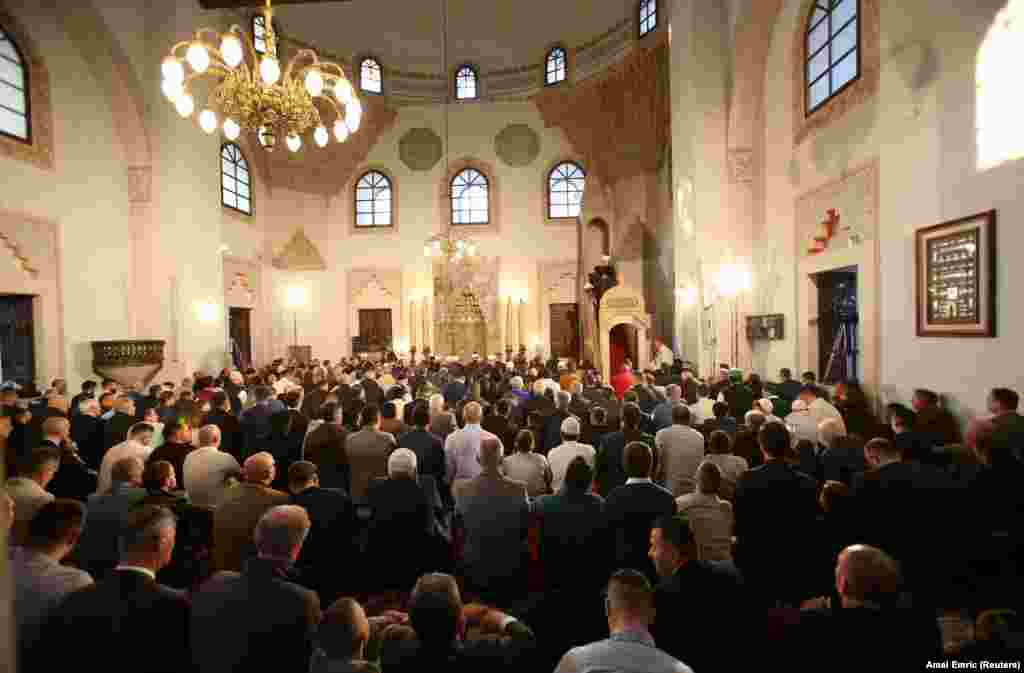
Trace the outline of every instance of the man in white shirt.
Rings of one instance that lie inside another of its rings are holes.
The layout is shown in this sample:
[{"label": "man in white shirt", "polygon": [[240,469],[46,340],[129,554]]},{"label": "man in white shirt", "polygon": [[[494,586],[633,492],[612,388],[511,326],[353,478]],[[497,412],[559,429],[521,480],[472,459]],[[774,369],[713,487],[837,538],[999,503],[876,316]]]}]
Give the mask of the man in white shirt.
[{"label": "man in white shirt", "polygon": [[689,406],[691,413],[691,422],[694,427],[698,427],[708,420],[714,418],[713,409],[715,402],[710,396],[710,390],[706,384],[701,383],[697,387],[697,402]]},{"label": "man in white shirt", "polygon": [[674,364],[675,358],[673,351],[660,339],[654,339],[655,355],[655,360],[654,365],[656,369],[660,369],[666,366],[670,367]]},{"label": "man in white shirt", "polygon": [[154,432],[153,426],[147,423],[136,423],[129,432],[127,440],[110,448],[104,455],[100,466],[97,493],[102,494],[109,492],[112,482],[111,474],[114,465],[119,461],[126,458],[135,457],[145,464],[153,450],[152,443]]},{"label": "man in white shirt", "polygon": [[577,456],[582,457],[593,470],[597,452],[593,446],[578,442],[581,432],[579,420],[573,416],[564,420],[561,427],[562,444],[552,449],[547,456],[552,475],[552,489],[555,493],[559,493],[563,484],[569,466]]},{"label": "man in white shirt", "polygon": [[200,429],[199,436],[200,448],[189,453],[184,460],[182,478],[184,487],[192,504],[215,507],[219,505],[227,489],[225,482],[228,475],[241,472],[241,467],[233,456],[219,450],[221,435],[219,427],[215,425],[207,425]]},{"label": "man in white shirt", "polygon": [[504,456],[504,448],[499,438],[481,427],[482,413],[482,406],[476,402],[470,402],[465,406],[463,413],[465,424],[463,428],[452,433],[447,438],[445,444],[446,466],[446,475],[452,485],[458,480],[472,479],[480,475],[482,471],[479,460],[481,442],[485,439],[492,439],[498,442]]},{"label": "man in white shirt", "polygon": [[816,445],[818,441],[818,424],[808,411],[807,404],[802,399],[794,400],[792,407],[792,411],[785,419],[785,423],[789,429],[791,434],[793,446],[795,447],[798,442],[802,440],[807,440]]},{"label": "man in white shirt", "polygon": [[841,415],[837,408],[821,396],[820,391],[816,385],[805,385],[801,390],[800,399],[807,404],[808,412],[814,420],[816,426],[820,426],[821,422],[829,418],[836,418],[842,426],[842,434],[846,435],[846,427]]},{"label": "man in white shirt", "polygon": [[655,476],[655,481],[665,486],[676,497],[693,492],[696,488],[695,475],[704,457],[705,443],[703,435],[690,426],[691,416],[689,408],[685,404],[679,403],[672,408],[672,425],[659,431],[654,439],[657,450],[657,470]]}]

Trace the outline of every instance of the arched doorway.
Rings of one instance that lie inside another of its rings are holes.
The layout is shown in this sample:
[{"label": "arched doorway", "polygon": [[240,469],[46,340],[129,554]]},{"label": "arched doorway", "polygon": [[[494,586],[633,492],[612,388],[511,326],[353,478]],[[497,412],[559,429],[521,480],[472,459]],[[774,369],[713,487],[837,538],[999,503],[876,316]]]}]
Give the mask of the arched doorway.
[{"label": "arched doorway", "polygon": [[639,365],[638,338],[637,328],[633,325],[624,323],[615,326],[610,330],[609,339],[611,375],[620,371],[625,360],[629,358],[634,369]]}]

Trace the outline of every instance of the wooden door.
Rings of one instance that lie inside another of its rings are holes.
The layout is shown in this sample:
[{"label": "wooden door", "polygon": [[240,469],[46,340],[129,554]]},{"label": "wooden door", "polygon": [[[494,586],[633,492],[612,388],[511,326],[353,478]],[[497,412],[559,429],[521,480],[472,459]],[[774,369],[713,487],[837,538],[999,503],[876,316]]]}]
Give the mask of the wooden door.
[{"label": "wooden door", "polygon": [[236,368],[247,368],[252,366],[251,309],[245,308],[229,307],[229,332],[232,343],[232,359]]},{"label": "wooden door", "polygon": [[26,295],[0,295],[0,362],[2,362],[2,377],[4,381],[14,381],[24,386],[34,385],[36,372],[35,365],[33,303],[33,297]]},{"label": "wooden door", "polygon": [[550,326],[551,352],[554,357],[565,358],[580,358],[579,307],[577,303],[550,304]]},{"label": "wooden door", "polygon": [[360,309],[358,313],[359,325],[359,335],[368,352],[381,352],[392,348],[392,314],[391,309]]}]

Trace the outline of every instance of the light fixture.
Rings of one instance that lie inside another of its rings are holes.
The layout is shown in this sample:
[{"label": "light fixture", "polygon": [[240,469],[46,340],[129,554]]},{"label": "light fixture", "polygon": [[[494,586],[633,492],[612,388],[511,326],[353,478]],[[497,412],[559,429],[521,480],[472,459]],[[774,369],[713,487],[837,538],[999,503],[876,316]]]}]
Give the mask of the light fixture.
[{"label": "light fixture", "polygon": [[288,307],[293,309],[300,308],[306,305],[308,301],[308,293],[305,287],[298,285],[294,285],[287,288],[286,301]]},{"label": "light fixture", "polygon": [[261,146],[272,152],[283,138],[290,151],[298,152],[302,146],[302,135],[311,133],[316,146],[325,147],[330,141],[329,129],[333,128],[336,141],[343,142],[360,128],[364,110],[342,65],[321,60],[312,49],[299,49],[287,60],[281,59],[270,0],[261,12],[266,30],[261,39],[266,47],[263,56],[255,51],[252,37],[235,24],[222,33],[206,28],[196,31],[192,38],[175,45],[161,63],[162,92],[182,117],[190,117],[197,106],[192,83],[204,77],[210,78],[209,99],[200,105],[199,125],[205,133],[216,131],[216,120],[223,119],[222,131],[229,140],[236,140],[243,130],[256,134]]},{"label": "light fixture", "polygon": [[215,302],[209,301],[204,301],[196,303],[196,311],[199,321],[207,324],[216,322],[218,318],[218,306]]},{"label": "light fixture", "polygon": [[716,277],[716,287],[719,293],[725,297],[733,297],[740,293],[751,289],[752,281],[751,274],[749,270],[746,266],[737,262],[730,262],[722,265]]},{"label": "light fixture", "polygon": [[692,285],[688,285],[684,287],[676,289],[676,295],[681,303],[683,308],[689,309],[696,305],[698,297],[698,289]]}]

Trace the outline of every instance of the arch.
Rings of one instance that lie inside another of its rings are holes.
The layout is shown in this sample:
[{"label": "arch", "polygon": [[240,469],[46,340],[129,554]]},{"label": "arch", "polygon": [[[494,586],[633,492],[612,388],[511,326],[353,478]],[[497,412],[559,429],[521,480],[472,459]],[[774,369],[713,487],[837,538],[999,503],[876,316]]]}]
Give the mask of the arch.
[{"label": "arch", "polygon": [[469,64],[463,64],[457,69],[454,80],[455,99],[460,100],[475,100],[480,98],[480,80],[478,70],[476,66]]},{"label": "arch", "polygon": [[566,81],[568,72],[568,52],[562,45],[557,45],[548,50],[545,62],[545,86],[551,86],[560,84]]},{"label": "arch", "polygon": [[466,225],[487,225],[491,223],[490,208],[491,199],[489,178],[484,172],[474,167],[466,167],[454,175],[449,186],[451,209],[451,217],[450,221],[453,226]]},{"label": "arch", "polygon": [[602,255],[611,255],[611,233],[610,228],[607,222],[600,218],[594,218],[586,226],[586,233],[588,237],[596,235],[600,237],[600,247]]},{"label": "arch", "polygon": [[547,174],[547,217],[552,220],[563,219],[577,219],[581,212],[586,180],[586,172],[578,163],[571,161],[562,161],[555,165]]},{"label": "arch", "polygon": [[372,169],[363,172],[355,182],[353,194],[354,212],[354,227],[358,230],[370,230],[380,228],[394,228],[394,183],[391,177],[383,171],[376,169]]},{"label": "arch", "polygon": [[53,126],[48,72],[39,50],[29,34],[15,17],[0,8],[0,80],[0,118],[0,154],[34,164],[43,169],[52,169],[54,160]]},{"label": "arch", "polygon": [[1017,118],[1019,103],[1019,66],[1024,50],[1024,0],[1010,0],[992,22],[978,50],[976,65],[976,121],[977,171],[986,171],[1007,162],[1024,158],[1024,129]]},{"label": "arch", "polygon": [[240,147],[234,143],[224,143],[221,148],[221,184],[222,206],[249,216],[253,215],[253,188],[251,172],[247,161]]},{"label": "arch", "polygon": [[383,69],[379,60],[371,56],[365,56],[359,60],[359,87],[361,91],[376,94],[383,94]]},{"label": "arch", "polygon": [[31,144],[32,136],[29,65],[15,39],[5,31],[2,23],[0,23],[0,133],[12,138]]}]

